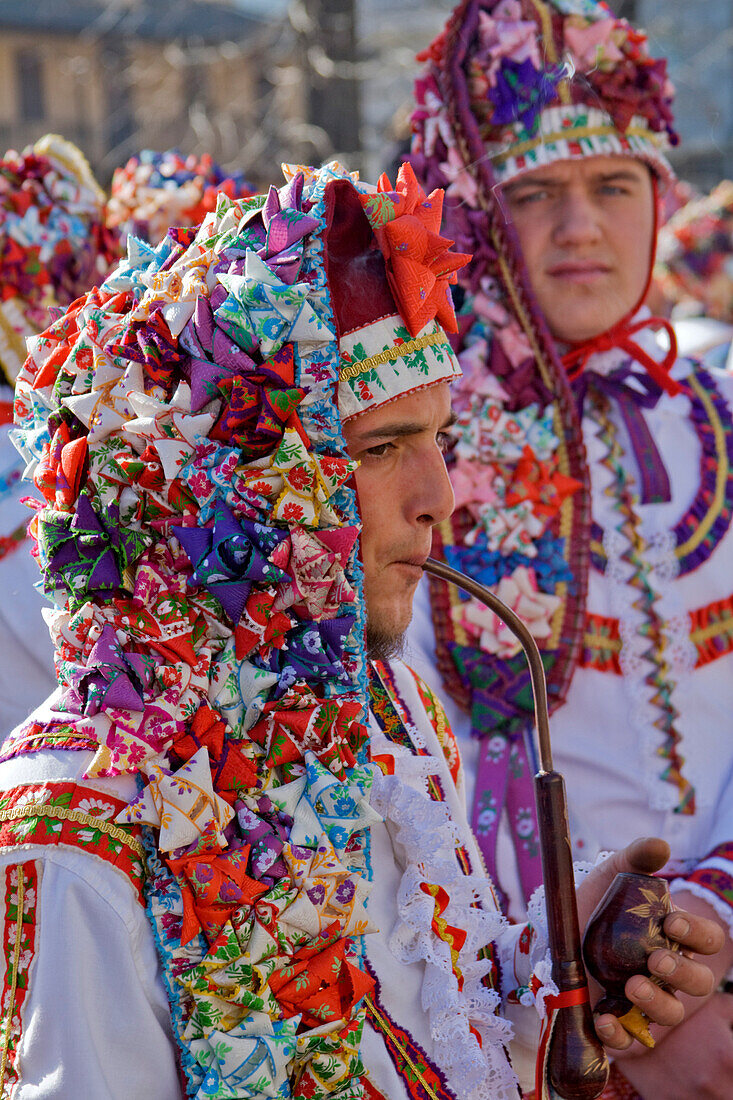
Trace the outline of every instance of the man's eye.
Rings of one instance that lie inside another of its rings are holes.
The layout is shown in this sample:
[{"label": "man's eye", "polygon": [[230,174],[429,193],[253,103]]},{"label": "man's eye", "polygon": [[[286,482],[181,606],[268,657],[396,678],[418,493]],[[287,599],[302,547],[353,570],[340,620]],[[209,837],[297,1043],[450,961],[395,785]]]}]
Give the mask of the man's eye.
[{"label": "man's eye", "polygon": [[437,434],[436,440],[439,448],[444,455],[448,450],[452,441],[452,438],[450,433],[446,431],[442,431]]},{"label": "man's eye", "polygon": [[543,190],[535,190],[522,192],[512,197],[511,201],[511,205],[516,206],[524,206],[541,200],[547,197],[547,191]]},{"label": "man's eye", "polygon": [[617,196],[620,195],[627,195],[630,193],[628,188],[620,184],[606,184],[601,187],[602,194]]},{"label": "man's eye", "polygon": [[367,448],[365,452],[366,455],[379,458],[380,457],[384,457],[390,450],[394,448],[394,444],[389,442]]}]

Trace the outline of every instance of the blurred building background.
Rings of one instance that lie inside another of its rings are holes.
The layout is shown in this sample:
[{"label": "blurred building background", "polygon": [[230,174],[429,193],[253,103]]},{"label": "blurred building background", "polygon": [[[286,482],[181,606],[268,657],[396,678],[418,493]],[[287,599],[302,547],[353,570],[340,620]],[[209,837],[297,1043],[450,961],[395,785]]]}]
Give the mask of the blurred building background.
[{"label": "blurred building background", "polygon": [[[47,131],[59,132],[82,146],[103,185],[108,183],[114,168],[142,148],[178,148],[184,153],[209,153],[226,168],[242,170],[256,185],[279,179],[280,160],[319,162],[336,156],[372,178],[396,159],[408,140],[412,82],[417,69],[414,55],[436,35],[450,12],[450,3],[436,0],[0,0],[0,150],[22,147]],[[681,174],[703,189],[733,174],[733,0],[612,0],[612,8],[648,29],[654,52],[666,54],[678,92],[677,113],[683,144],[673,157]]]}]

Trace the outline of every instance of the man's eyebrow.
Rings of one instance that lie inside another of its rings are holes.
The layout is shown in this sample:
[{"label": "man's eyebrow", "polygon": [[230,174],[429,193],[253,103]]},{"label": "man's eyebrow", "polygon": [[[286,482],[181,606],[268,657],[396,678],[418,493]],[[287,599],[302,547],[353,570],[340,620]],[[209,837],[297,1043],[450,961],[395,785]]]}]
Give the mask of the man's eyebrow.
[{"label": "man's eyebrow", "polygon": [[[367,444],[379,439],[412,436],[428,430],[428,425],[415,421],[405,421],[390,424],[361,433],[359,433],[355,441],[361,444]],[[439,431],[446,431],[457,421],[457,414],[452,410],[444,423],[440,426]]]},{"label": "man's eyebrow", "polygon": [[516,192],[523,188],[536,187],[551,187],[560,185],[559,181],[551,177],[535,176],[534,175],[530,178],[521,178],[503,186],[502,192],[509,197]]},{"label": "man's eyebrow", "polygon": [[596,178],[602,182],[607,182],[615,180],[624,180],[636,182],[641,182],[643,177],[641,172],[628,169],[620,169],[610,172],[600,173]]}]

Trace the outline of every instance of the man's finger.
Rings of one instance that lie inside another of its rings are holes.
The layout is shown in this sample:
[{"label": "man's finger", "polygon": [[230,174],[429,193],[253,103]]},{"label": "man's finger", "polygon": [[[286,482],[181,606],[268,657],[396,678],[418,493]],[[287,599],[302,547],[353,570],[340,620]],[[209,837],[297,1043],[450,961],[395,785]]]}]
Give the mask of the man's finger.
[{"label": "man's finger", "polygon": [[595,1017],[595,1025],[596,1031],[602,1043],[611,1049],[620,1051],[628,1049],[632,1045],[633,1039],[625,1030],[617,1018],[610,1014],[602,1014]]},{"label": "man's finger", "polygon": [[625,848],[615,853],[609,861],[614,864],[615,873],[628,872],[647,874],[651,874],[661,869],[669,859],[670,849],[667,842],[657,837],[637,838]]},{"label": "man's finger", "polygon": [[677,910],[666,917],[664,924],[664,930],[666,934],[686,948],[700,954],[711,955],[721,950],[725,941],[725,933],[721,926],[714,921],[690,913],[684,910]]},{"label": "man's finger", "polygon": [[678,999],[672,994],[660,988],[648,978],[641,975],[635,975],[626,982],[625,991],[627,998],[635,1004],[654,1022],[663,1026],[670,1027],[678,1025],[684,1017],[684,1008]]},{"label": "man's finger", "polygon": [[709,996],[714,990],[714,976],[708,967],[682,954],[659,948],[648,956],[648,968],[651,973],[660,978],[674,989],[692,996]]}]

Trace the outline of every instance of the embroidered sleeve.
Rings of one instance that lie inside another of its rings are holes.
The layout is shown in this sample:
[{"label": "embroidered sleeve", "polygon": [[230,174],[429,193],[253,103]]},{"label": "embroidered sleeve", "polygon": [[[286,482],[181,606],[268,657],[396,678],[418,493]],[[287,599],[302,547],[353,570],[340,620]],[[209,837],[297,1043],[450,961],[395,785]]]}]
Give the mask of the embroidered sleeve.
[{"label": "embroidered sleeve", "polygon": [[96,789],[72,782],[46,782],[15,787],[0,794],[0,849],[8,850],[21,844],[70,848],[88,852],[114,867],[128,878],[139,898],[143,903],[143,851],[139,828],[115,823],[115,816],[125,807],[125,803],[111,795],[102,793]]},{"label": "embroidered sleeve", "polygon": [[[34,845],[30,851],[0,845],[0,926],[3,935],[2,1004],[0,1031],[0,1066],[5,1100],[31,1094],[39,1100],[52,1100],[56,1097],[103,1097],[113,1100],[155,1095],[156,1100],[180,1100],[180,1082],[170,1035],[165,990],[160,979],[153,938],[149,935],[146,914],[129,879],[85,850],[64,845]],[[119,1040],[127,1022],[134,1021],[135,1059],[130,1059],[130,1044]]]},{"label": "embroidered sleeve", "polygon": [[733,842],[725,842],[713,848],[705,858],[689,873],[673,880],[670,887],[672,893],[687,890],[711,904],[719,916],[726,922],[733,934]]},{"label": "embroidered sleeve", "polygon": [[458,789],[462,783],[462,764],[457,740],[452,730],[443,706],[434,692],[423,679],[410,669],[412,675],[415,681],[421,701],[439,742],[452,778]]}]

